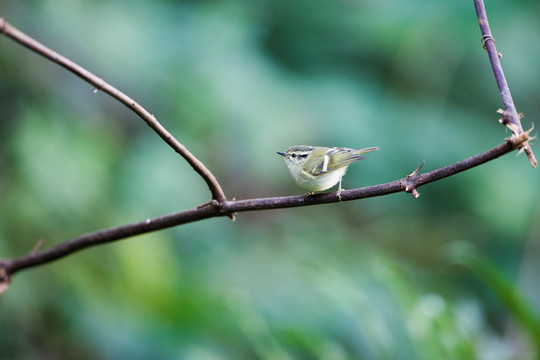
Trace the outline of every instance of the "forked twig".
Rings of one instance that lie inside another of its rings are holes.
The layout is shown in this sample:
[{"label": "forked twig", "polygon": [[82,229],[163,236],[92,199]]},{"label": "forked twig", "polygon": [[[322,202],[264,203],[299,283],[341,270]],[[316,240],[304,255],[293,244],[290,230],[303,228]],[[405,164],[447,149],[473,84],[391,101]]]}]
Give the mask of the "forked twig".
[{"label": "forked twig", "polygon": [[[495,78],[505,109],[497,111],[504,117],[499,121],[508,127],[517,136],[524,133],[521,122],[521,116],[517,111],[506,79],[500,61],[501,54],[496,50],[495,42],[491,32],[483,0],[474,0],[478,21],[482,34],[482,43],[488,54]],[[532,166],[536,167],[538,163],[533,152],[528,140],[523,142],[520,151],[525,151]]]}]

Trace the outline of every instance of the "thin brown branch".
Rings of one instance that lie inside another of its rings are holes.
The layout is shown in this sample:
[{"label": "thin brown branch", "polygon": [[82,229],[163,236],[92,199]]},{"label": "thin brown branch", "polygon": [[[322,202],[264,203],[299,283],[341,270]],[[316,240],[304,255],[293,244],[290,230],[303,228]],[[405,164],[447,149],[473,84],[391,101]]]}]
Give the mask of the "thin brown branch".
[{"label": "thin brown branch", "polygon": [[93,85],[96,89],[106,92],[121,102],[136,113],[174,149],[185,158],[206,181],[212,193],[213,200],[196,208],[135,223],[97,231],[80,236],[39,252],[34,252],[18,258],[0,260],[0,293],[6,289],[13,275],[19,271],[46,264],[87,248],[171,227],[214,217],[227,216],[233,217],[238,212],[296,207],[354,200],[391,194],[404,191],[412,194],[415,198],[419,196],[418,187],[456,174],[497,158],[518,148],[526,151],[532,164],[536,167],[536,160],[528,142],[530,131],[524,132],[510,94],[487,22],[482,0],[475,0],[479,21],[483,35],[482,39],[490,56],[495,75],[504,102],[503,122],[513,130],[514,135],[503,143],[485,152],[458,162],[424,174],[419,174],[421,166],[405,178],[384,184],[342,191],[339,198],[335,192],[321,194],[226,201],[224,194],[217,181],[210,171],[156,121],[154,117],[132,99],[83,68],[51,50],[9,25],[4,19],[0,19],[0,32],[41,55],[57,63]]},{"label": "thin brown branch", "polygon": [[[522,127],[520,114],[518,114],[506,79],[500,61],[500,55],[496,48],[494,39],[491,32],[483,0],[474,0],[478,21],[482,34],[482,43],[488,54],[490,61],[505,109],[502,111],[498,111],[503,117],[499,122],[511,129],[516,136],[524,132]],[[528,141],[525,141],[522,145],[520,151],[525,151],[532,166],[536,167],[538,163]]]},{"label": "thin brown branch", "polygon": [[214,200],[193,209],[149,219],[135,223],[102,230],[86,234],[72,239],[48,249],[17,258],[0,260],[0,286],[9,284],[10,279],[16,272],[51,262],[87,248],[171,227],[214,217],[229,216],[239,212],[288,208],[355,200],[386,195],[399,192],[409,192],[418,197],[417,189],[421,186],[456,174],[480,165],[508,153],[521,146],[523,142],[528,141],[528,135],[524,133],[518,137],[509,138],[503,143],[485,152],[447,166],[422,174],[417,174],[419,169],[402,179],[378,185],[342,191],[339,199],[336,192],[316,194],[308,196],[304,195],[227,201],[220,203]]},{"label": "thin brown branch", "polygon": [[212,198],[221,203],[226,200],[225,194],[214,175],[208,170],[202,162],[198,159],[182,144],[158,122],[154,115],[150,113],[134,100],[129,97],[125,94],[84,68],[45,46],[39,42],[25,34],[8,23],[4,18],[0,18],[0,34],[3,34],[34,52],[58,64],[90,84],[97,90],[105,92],[126,106],[140,117],[171,147],[187,161],[192,167],[204,180],[207,184],[212,194]]}]

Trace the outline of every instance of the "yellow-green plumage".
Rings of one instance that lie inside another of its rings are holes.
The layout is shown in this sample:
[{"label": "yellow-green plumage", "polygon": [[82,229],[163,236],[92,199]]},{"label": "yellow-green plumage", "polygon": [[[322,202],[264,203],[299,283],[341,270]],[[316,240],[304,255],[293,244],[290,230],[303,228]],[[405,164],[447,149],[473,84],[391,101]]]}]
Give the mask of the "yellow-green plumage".
[{"label": "yellow-green plumage", "polygon": [[380,149],[377,147],[372,147],[361,149],[354,149],[339,147],[322,147],[301,145],[291,147],[284,152],[277,152],[282,155],[291,174],[299,186],[311,192],[325,190],[330,188],[339,183],[338,196],[341,192],[341,178],[344,176],[349,165],[365,158],[361,155]]}]

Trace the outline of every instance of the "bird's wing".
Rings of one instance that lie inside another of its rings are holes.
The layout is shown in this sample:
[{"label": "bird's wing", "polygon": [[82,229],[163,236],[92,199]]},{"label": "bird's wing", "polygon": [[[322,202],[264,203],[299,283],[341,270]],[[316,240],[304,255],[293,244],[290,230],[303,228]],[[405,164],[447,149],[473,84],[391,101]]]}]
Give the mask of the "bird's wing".
[{"label": "bird's wing", "polygon": [[320,156],[318,159],[307,159],[306,168],[310,168],[314,169],[309,173],[314,176],[322,175],[327,173],[350,165],[350,164],[365,158],[358,154],[358,150],[356,150],[345,148],[330,148],[321,160]]}]

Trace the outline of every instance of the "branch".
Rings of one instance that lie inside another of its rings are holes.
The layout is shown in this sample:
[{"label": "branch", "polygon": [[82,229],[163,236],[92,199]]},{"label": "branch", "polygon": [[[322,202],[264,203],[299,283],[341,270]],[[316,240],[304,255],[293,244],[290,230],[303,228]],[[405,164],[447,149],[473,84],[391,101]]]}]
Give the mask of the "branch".
[{"label": "branch", "polygon": [[[497,52],[493,36],[492,36],[483,0],[474,0],[475,7],[482,35],[482,43],[488,54],[490,61],[505,109],[497,112],[503,116],[499,121],[510,129],[514,135],[519,135],[524,132],[520,120],[522,115],[518,114],[511,95],[510,90],[503,71],[500,61],[501,54]],[[519,151],[525,151],[532,166],[536,167],[538,163],[528,141],[524,141]]]},{"label": "branch", "polygon": [[233,201],[227,201],[219,184],[211,172],[180,143],[149,113],[132,99],[93,74],[17,30],[0,17],[0,34],[4,34],[33,51],[57,63],[94,86],[94,91],[101,90],[117,99],[141,117],[152,129],[190,164],[196,172],[200,174],[207,183],[212,193],[212,201],[193,209],[125,225],[97,231],[80,236],[39,252],[34,250],[28,255],[12,259],[0,259],[0,293],[6,290],[13,275],[19,271],[49,263],[84,249],[134,236],[214,217],[228,216],[234,219],[234,214],[238,212],[296,207],[354,200],[391,194],[404,191],[411,193],[416,199],[419,195],[418,187],[456,174],[497,158],[518,148],[526,152],[532,165],[536,167],[536,160],[528,142],[531,130],[524,132],[521,126],[520,117],[517,113],[506,82],[489,28],[482,0],[474,0],[483,36],[483,42],[488,52],[505,107],[502,122],[513,130],[513,135],[503,143],[489,150],[448,166],[422,174],[418,174],[422,166],[404,178],[389,183],[342,191],[340,197],[334,192],[321,194],[252,199]]},{"label": "branch", "polygon": [[225,201],[221,203],[215,200],[193,209],[149,219],[135,223],[102,230],[86,234],[57,245],[49,249],[17,258],[0,260],[0,294],[2,290],[2,283],[6,289],[11,277],[18,271],[46,264],[87,248],[131,237],[184,224],[214,217],[231,216],[239,212],[276,209],[305,206],[355,200],[386,195],[399,192],[410,192],[415,197],[419,196],[417,189],[421,186],[456,174],[495,159],[520,147],[529,139],[527,132],[521,135],[509,138],[503,143],[485,152],[455,163],[424,174],[418,174],[419,169],[402,179],[382,184],[349,190],[342,190],[340,199],[335,192],[318,194],[306,196],[305,195]]},{"label": "branch", "polygon": [[186,147],[173,137],[157,120],[154,115],[150,113],[139,104],[122,92],[82,67],[54,51],[10,25],[4,18],[0,18],[0,33],[5,35],[34,52],[56,63],[92,85],[94,93],[100,90],[108,94],[126,106],[140,117],[170,146],[188,162],[192,167],[204,180],[207,184],[215,201],[222,202],[226,200],[225,194],[214,175],[206,168],[204,164],[188,151]]}]

